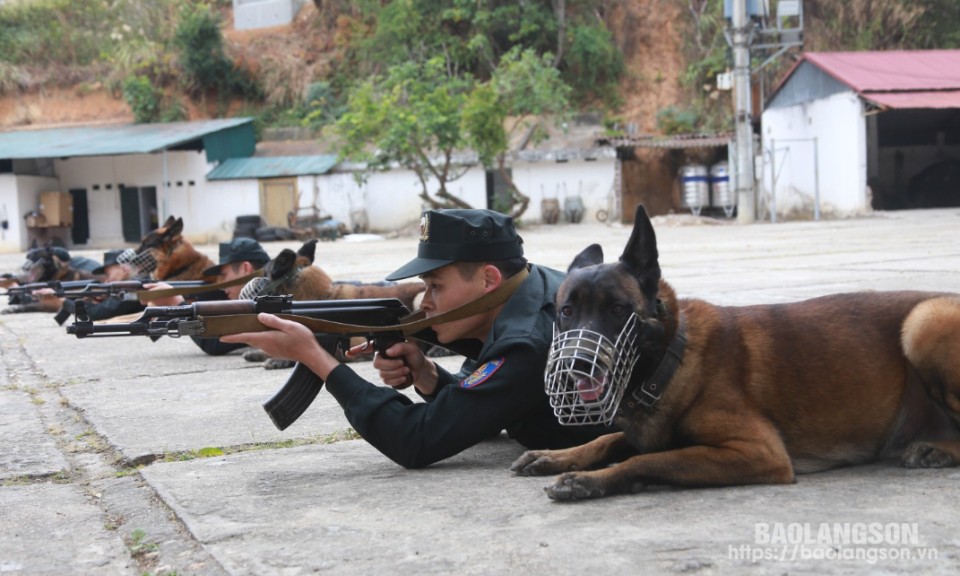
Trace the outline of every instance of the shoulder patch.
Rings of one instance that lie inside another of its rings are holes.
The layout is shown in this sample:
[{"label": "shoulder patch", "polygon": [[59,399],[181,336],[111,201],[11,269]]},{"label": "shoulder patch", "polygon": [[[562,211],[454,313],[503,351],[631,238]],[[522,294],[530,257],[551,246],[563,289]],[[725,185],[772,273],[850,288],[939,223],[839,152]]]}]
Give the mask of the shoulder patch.
[{"label": "shoulder patch", "polygon": [[489,361],[479,367],[469,376],[460,382],[460,386],[467,389],[472,388],[481,384],[490,378],[503,364],[505,359],[502,357],[498,359]]}]

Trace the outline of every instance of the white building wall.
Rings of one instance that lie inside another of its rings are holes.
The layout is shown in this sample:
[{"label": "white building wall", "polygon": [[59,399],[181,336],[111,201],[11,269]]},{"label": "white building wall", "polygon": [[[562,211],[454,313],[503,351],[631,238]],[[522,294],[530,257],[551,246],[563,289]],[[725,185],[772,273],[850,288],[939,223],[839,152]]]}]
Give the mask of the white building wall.
[{"label": "white building wall", "polygon": [[[317,176],[299,177],[300,208],[316,206],[321,212],[345,223],[351,229],[364,218],[370,232],[389,232],[418,226],[420,213],[428,207],[420,197],[421,185],[413,171],[399,169],[370,175],[364,184],[358,185],[351,172],[343,171]],[[610,210],[613,201],[616,159],[611,156],[591,161],[578,160],[560,163],[552,161],[514,162],[512,169],[514,182],[522,192],[530,197],[528,209],[520,218],[520,222],[537,223],[542,222],[541,203],[544,198],[558,198],[562,207],[567,198],[579,195],[585,208],[584,221],[594,221],[598,210]],[[463,176],[448,184],[449,192],[476,208],[487,208],[486,171],[479,165],[470,168]],[[436,189],[436,185],[432,180],[428,185],[432,195]]]},{"label": "white building wall", "polygon": [[[256,180],[207,182],[205,175],[213,168],[202,151],[183,151],[151,154],[96,157],[79,157],[55,161],[55,168],[60,177],[60,190],[84,187],[87,191],[91,246],[112,247],[125,245],[122,232],[120,197],[120,186],[153,187],[157,190],[158,219],[161,223],[170,215],[183,218],[186,238],[192,242],[203,243],[224,241],[231,238],[237,215],[259,213],[259,188]],[[166,178],[169,187],[162,186]]]},{"label": "white building wall", "polygon": [[[88,247],[123,247],[120,195],[120,186],[153,187],[157,190],[158,219],[161,223],[170,215],[183,218],[186,238],[195,243],[214,243],[231,239],[237,216],[260,213],[259,181],[255,179],[207,181],[205,175],[213,168],[203,152],[185,151],[159,154],[57,159],[54,166],[59,179],[40,179],[42,183],[13,192],[19,186],[0,179],[0,215],[3,201],[8,204],[8,212],[19,216],[10,218],[10,229],[0,241],[0,249],[11,242],[11,249],[22,249],[26,232],[21,230],[22,211],[32,209],[40,190],[87,189],[90,236]],[[349,229],[363,228],[371,232],[384,233],[417,228],[420,214],[427,206],[420,197],[421,185],[413,171],[399,169],[370,175],[359,185],[350,171],[331,172],[323,175],[297,177],[299,206],[303,208],[312,206],[346,224]],[[602,157],[595,161],[573,160],[564,163],[548,160],[515,162],[512,169],[515,184],[532,199],[520,222],[537,223],[542,222],[541,203],[544,198],[558,198],[562,206],[567,197],[580,196],[585,210],[584,221],[594,221],[598,210],[609,210],[612,204],[615,173],[614,158]],[[480,166],[474,166],[448,186],[451,193],[477,208],[487,208],[486,171]],[[429,183],[431,192],[435,191],[436,183]]]},{"label": "white building wall", "polygon": [[40,192],[60,190],[59,181],[55,178],[50,177],[3,174],[0,178],[0,220],[6,221],[7,229],[0,228],[0,252],[10,253],[23,251],[30,245],[24,215],[30,211],[38,209]]},{"label": "white building wall", "polygon": [[[352,171],[339,171],[317,176],[303,176],[298,179],[300,208],[317,207],[321,214],[329,215],[345,224],[351,229],[358,225],[364,225],[371,232],[379,233],[390,232],[418,225],[420,214],[426,207],[420,195],[423,187],[413,171],[401,169],[370,174],[364,183],[358,184]],[[448,185],[450,192],[476,207],[486,207],[485,174],[482,168],[471,168],[465,175]],[[432,194],[436,184],[428,184]]]},{"label": "white building wall", "polygon": [[775,206],[777,217],[808,216],[813,214],[815,199],[819,189],[821,214],[848,215],[870,211],[870,201],[866,185],[867,156],[866,125],[862,102],[854,92],[845,92],[816,101],[780,109],[767,109],[762,116],[763,171],[761,181],[761,213]]},{"label": "white building wall", "polygon": [[532,223],[540,223],[543,217],[541,208],[543,199],[558,199],[562,210],[568,198],[579,196],[584,206],[583,222],[596,222],[596,215],[599,210],[610,210],[614,199],[615,157],[602,157],[592,161],[574,160],[566,162],[518,162],[513,165],[513,179],[519,190],[531,199],[527,210],[520,218],[521,222]]},{"label": "white building wall", "polygon": [[259,184],[255,179],[245,180],[207,181],[206,176],[216,165],[207,162],[205,152],[167,152],[167,172],[170,186],[165,190],[163,200],[158,188],[158,202],[160,206],[161,222],[171,215],[184,219],[184,238],[193,243],[218,243],[232,238],[237,215],[260,214]]},{"label": "white building wall", "polygon": [[167,203],[168,209],[161,218],[161,222],[168,216],[183,218],[184,223],[184,238],[193,243],[216,243],[231,240],[238,215],[260,214],[259,184],[256,180],[205,181],[202,177],[191,184],[185,182],[179,187],[175,181],[167,191]]},{"label": "white building wall", "polygon": [[235,30],[256,29],[289,24],[296,16],[303,5],[304,0],[233,0],[234,26]]},{"label": "white building wall", "polygon": [[0,219],[7,220],[7,230],[0,229],[0,252],[19,252],[26,241],[26,230],[22,215],[29,210],[22,206],[18,191],[17,178],[14,174],[0,174]]},{"label": "white building wall", "polygon": [[124,165],[126,157],[106,156],[104,157],[78,157],[54,160],[55,170],[61,181],[60,190],[65,191],[71,188],[82,188],[87,190],[88,213],[91,245],[118,246],[123,244],[120,210],[119,184],[123,182],[117,172]]}]

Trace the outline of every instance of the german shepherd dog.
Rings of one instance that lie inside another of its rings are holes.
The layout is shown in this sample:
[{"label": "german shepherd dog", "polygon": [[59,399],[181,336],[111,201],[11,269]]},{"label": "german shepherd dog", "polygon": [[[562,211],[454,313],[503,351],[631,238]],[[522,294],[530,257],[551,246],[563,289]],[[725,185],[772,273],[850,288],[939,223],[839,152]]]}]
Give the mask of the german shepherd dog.
[{"label": "german shepherd dog", "polygon": [[[620,431],[570,449],[525,452],[510,466],[518,475],[561,475],[545,491],[554,500],[578,500],[640,491],[645,485],[715,486],[795,482],[795,475],[895,457],[906,468],[956,467],[960,460],[960,294],[910,291],[866,292],[831,295],[789,304],[730,307],[679,298],[661,276],[654,230],[642,206],[637,208],[633,232],[618,263],[604,264],[600,245],[588,246],[573,261],[557,295],[556,335],[547,368],[547,392],[558,418],[572,422],[617,383],[617,375],[603,369],[588,373],[591,353],[602,346],[588,343],[621,338],[615,354],[634,346],[638,352],[624,379],[623,395],[609,415]],[[578,349],[562,344],[567,334],[584,344]]]},{"label": "german shepherd dog", "polygon": [[[67,250],[48,244],[39,248],[34,241],[31,249],[27,251],[25,261],[17,274],[11,276],[11,285],[58,281],[92,280],[97,278],[92,272],[101,264],[93,259],[80,256],[71,256]],[[59,298],[43,298],[36,295],[23,294],[9,296],[10,307],[4,309],[2,313],[43,312],[57,312],[60,306]]]},{"label": "german shepherd dog", "polygon": [[137,257],[146,256],[151,257],[157,263],[153,273],[154,278],[161,281],[200,280],[213,283],[217,277],[202,275],[202,271],[216,264],[211,259],[198,251],[182,236],[183,219],[170,216],[162,226],[144,236],[140,244],[135,250]]},{"label": "german shepherd dog", "polygon": [[[284,249],[273,259],[265,265],[263,277],[252,280],[241,293],[241,298],[248,298],[259,295],[280,294],[291,294],[295,300],[323,300],[385,298],[397,298],[411,311],[415,310],[415,303],[418,297],[426,288],[423,282],[394,282],[368,283],[348,281],[334,281],[324,270],[314,265],[317,239],[309,239],[295,253],[291,248]],[[250,350],[243,355],[247,361],[263,361],[266,369],[276,369],[292,367],[294,363],[288,360],[269,358],[260,350]],[[339,337],[320,337],[320,343],[324,348],[341,359],[346,360],[338,349]]]},{"label": "german shepherd dog", "polygon": [[314,265],[317,239],[309,239],[295,252],[290,249],[284,249],[272,260],[264,266],[264,278],[273,285],[269,292],[273,294],[292,294],[295,300],[325,300],[381,298],[397,298],[412,312],[416,298],[425,290],[424,282],[385,282],[369,283],[350,281],[335,281],[322,269]]}]

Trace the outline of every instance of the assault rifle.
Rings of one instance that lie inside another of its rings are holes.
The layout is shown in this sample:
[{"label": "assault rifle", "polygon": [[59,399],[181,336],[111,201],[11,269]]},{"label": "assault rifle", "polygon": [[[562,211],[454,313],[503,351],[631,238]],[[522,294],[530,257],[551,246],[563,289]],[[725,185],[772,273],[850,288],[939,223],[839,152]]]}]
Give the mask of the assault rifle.
[{"label": "assault rifle", "polygon": [[[505,303],[528,275],[528,269],[523,269],[492,291],[459,307],[430,318],[421,312],[411,315],[398,299],[368,299],[312,301],[294,301],[291,296],[261,296],[253,300],[204,301],[182,306],[147,307],[140,318],[130,323],[95,324],[87,317],[83,300],[77,301],[76,320],[66,331],[79,337],[118,336],[140,334],[158,338],[164,335],[176,337],[183,336],[217,337],[229,334],[268,330],[257,318],[257,312],[267,312],[300,323],[312,330],[315,335],[333,334],[343,338],[362,336],[373,342],[375,349],[381,354],[395,343],[410,337],[428,344],[437,345],[470,358],[477,358],[482,347],[480,340],[467,339],[440,344],[430,326],[462,319],[490,310]],[[298,419],[309,406],[321,389],[323,381],[305,366],[298,363],[285,384],[262,405],[278,429],[283,430]]]},{"label": "assault rifle", "polygon": [[18,285],[9,286],[3,295],[12,296],[23,296],[32,294],[33,291],[44,289],[65,290],[79,290],[84,288],[90,284],[95,283],[96,279],[83,279],[85,280],[67,281],[56,281],[36,282]]},{"label": "assault rifle", "polygon": [[[303,324],[318,334],[334,334],[347,340],[352,336],[367,337],[380,353],[409,335],[433,343],[432,332],[416,326],[419,333],[415,335],[405,331],[401,321],[410,313],[398,299],[377,299],[294,301],[291,296],[261,296],[253,300],[202,301],[180,306],[147,307],[138,319],[125,323],[93,323],[87,316],[83,301],[77,301],[75,322],[66,330],[79,338],[142,335],[158,338],[164,336],[179,337],[183,336],[212,337],[268,329],[257,321],[256,313],[267,312]],[[323,385],[323,381],[305,366],[298,363],[282,388],[262,405],[278,429],[283,430],[299,418],[312,402]]]},{"label": "assault rifle", "polygon": [[127,280],[104,283],[91,279],[73,281],[54,281],[31,283],[8,288],[5,295],[22,297],[27,296],[32,296],[35,291],[43,289],[49,289],[53,291],[43,296],[72,299],[115,296],[123,300],[139,300],[145,290],[144,284],[163,282],[169,285],[172,290],[180,290],[186,288],[195,293],[203,289],[199,287],[210,286],[210,284],[200,280],[190,281]]}]

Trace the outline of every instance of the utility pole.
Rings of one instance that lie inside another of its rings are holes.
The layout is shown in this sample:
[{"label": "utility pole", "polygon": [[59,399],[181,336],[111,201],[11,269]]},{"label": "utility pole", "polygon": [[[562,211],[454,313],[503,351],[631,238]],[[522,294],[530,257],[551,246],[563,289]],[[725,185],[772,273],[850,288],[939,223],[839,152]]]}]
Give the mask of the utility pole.
[{"label": "utility pole", "polygon": [[734,79],[736,157],[735,176],[738,217],[738,223],[743,224],[754,223],[756,216],[756,201],[753,156],[752,150],[753,144],[750,68],[750,30],[751,22],[747,17],[747,0],[733,0],[732,9],[732,47],[734,60],[733,81]]}]

